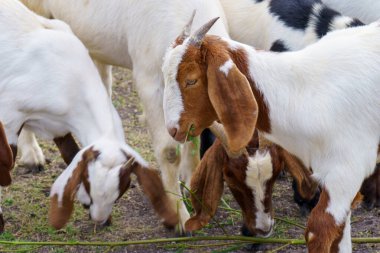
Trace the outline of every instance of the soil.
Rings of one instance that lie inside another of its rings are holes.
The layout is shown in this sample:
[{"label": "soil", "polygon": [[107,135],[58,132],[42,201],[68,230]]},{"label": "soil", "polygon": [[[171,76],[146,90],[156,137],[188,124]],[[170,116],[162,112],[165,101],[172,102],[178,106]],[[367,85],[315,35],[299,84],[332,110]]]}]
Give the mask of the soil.
[{"label": "soil", "polygon": [[[47,223],[47,214],[49,203],[49,191],[51,184],[66,166],[57,151],[52,142],[42,141],[42,147],[46,158],[50,161],[45,167],[45,171],[37,174],[22,174],[22,167],[16,167],[13,172],[13,185],[3,189],[2,205],[4,217],[6,221],[5,232],[0,236],[0,240],[15,241],[99,241],[108,242],[177,237],[175,231],[166,229],[154,213],[149,203],[134,179],[132,187],[114,207],[112,225],[108,227],[97,227],[88,217],[88,212],[76,203],[74,214],[69,223],[65,228],[55,232]],[[113,101],[122,117],[128,143],[138,151],[148,162],[157,167],[153,154],[148,133],[145,126],[139,121],[139,117],[142,113],[142,109],[132,84],[130,71],[119,68],[114,68],[114,77]],[[255,246],[249,245],[231,245],[202,247],[201,245],[227,243],[226,242],[200,242],[195,245],[188,243],[150,244],[138,246],[118,247],[111,248],[103,247],[69,247],[47,246],[39,248],[25,247],[20,248],[28,252],[178,252],[292,252],[306,252],[305,246],[286,246],[280,249],[281,245],[272,244]],[[241,215],[236,211],[226,210],[225,206],[240,210],[229,191],[225,190],[224,199],[214,219],[206,228],[193,234],[192,236],[214,235],[240,235]],[[292,199],[291,179],[288,175],[276,182],[273,198],[275,216],[302,225],[306,225],[306,217],[301,217],[299,209]],[[352,214],[352,237],[380,237],[380,209],[368,211],[359,206]],[[303,229],[280,220],[276,220],[275,231],[272,237],[303,239]],[[380,252],[380,244],[353,244],[353,252]],[[14,250],[14,247],[0,246],[0,251]]]}]

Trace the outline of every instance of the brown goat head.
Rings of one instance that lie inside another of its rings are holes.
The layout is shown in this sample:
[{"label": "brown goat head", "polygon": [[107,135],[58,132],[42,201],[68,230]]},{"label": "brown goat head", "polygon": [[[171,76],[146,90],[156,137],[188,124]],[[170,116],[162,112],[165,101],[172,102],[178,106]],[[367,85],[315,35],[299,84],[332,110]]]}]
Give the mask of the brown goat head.
[{"label": "brown goat head", "polygon": [[229,158],[222,144],[217,140],[213,145],[206,153],[193,176],[191,183],[192,194],[191,198],[196,214],[186,222],[186,230],[191,231],[199,229],[206,225],[216,212],[218,204],[223,192],[223,181],[225,181],[230,189],[233,195],[242,209],[243,223],[242,234],[247,235],[265,237],[271,234],[273,227],[273,217],[272,204],[271,200],[274,183],[278,175],[282,168],[277,152],[277,146],[272,146],[268,147],[263,150],[258,150],[258,138],[256,134],[251,140],[247,147],[248,155],[244,154],[237,158]]},{"label": "brown goat head", "polygon": [[188,134],[196,136],[215,121],[219,121],[223,124],[227,137],[227,146],[233,152],[243,149],[248,143],[254,131],[258,113],[257,104],[247,78],[241,72],[232,59],[231,53],[226,42],[216,36],[204,36],[207,31],[216,20],[215,19],[207,23],[191,36],[183,40],[182,34],[176,41],[173,47],[166,54],[162,70],[165,78],[164,107],[166,125],[169,132],[177,141],[185,141]]}]

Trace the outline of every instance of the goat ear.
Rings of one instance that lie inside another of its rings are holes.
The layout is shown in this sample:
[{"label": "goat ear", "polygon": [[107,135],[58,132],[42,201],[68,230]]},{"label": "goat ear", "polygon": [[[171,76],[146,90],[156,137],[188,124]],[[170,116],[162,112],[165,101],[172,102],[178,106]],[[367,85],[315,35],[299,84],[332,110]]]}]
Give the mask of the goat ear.
[{"label": "goat ear", "polygon": [[11,184],[11,178],[10,171],[12,168],[14,164],[12,151],[8,143],[2,123],[0,121],[0,186],[7,186]]},{"label": "goat ear", "polygon": [[57,178],[52,187],[50,196],[51,200],[49,214],[49,221],[52,226],[56,229],[60,229],[66,224],[70,217],[73,210],[74,201],[75,195],[77,191],[82,180],[82,176],[84,172],[88,168],[88,164],[92,161],[96,159],[100,152],[94,151],[91,147],[84,152],[77,153],[79,154],[75,157],[73,161],[65,171]]},{"label": "goat ear", "polygon": [[136,174],[138,182],[146,196],[148,197],[153,207],[156,212],[163,220],[164,225],[168,227],[174,227],[179,222],[178,217],[176,211],[173,207],[170,202],[169,197],[165,191],[162,181],[161,177],[159,175],[158,171],[145,167],[135,162],[133,169],[133,172]]},{"label": "goat ear", "polygon": [[207,71],[208,81],[208,91],[211,102],[217,114],[218,118],[224,126],[227,136],[228,146],[231,152],[237,152],[246,146],[251,139],[255,128],[258,112],[258,107],[249,83],[247,79],[239,70],[232,60],[228,58],[227,59],[222,67],[214,63],[210,63]]},{"label": "goat ear", "polygon": [[224,149],[220,142],[217,139],[208,151],[205,154],[193,175],[191,181],[191,199],[196,215],[190,218],[185,224],[185,231],[191,231],[198,230],[205,226],[214,215],[216,211],[223,192],[223,169],[226,159]]}]

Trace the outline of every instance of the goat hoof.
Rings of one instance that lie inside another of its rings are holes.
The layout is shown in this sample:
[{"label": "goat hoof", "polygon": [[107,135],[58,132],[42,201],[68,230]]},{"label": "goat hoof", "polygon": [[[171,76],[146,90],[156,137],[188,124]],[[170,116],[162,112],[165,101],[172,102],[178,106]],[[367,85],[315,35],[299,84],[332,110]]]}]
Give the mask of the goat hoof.
[{"label": "goat hoof", "polygon": [[372,210],[375,206],[375,201],[373,200],[367,200],[362,202],[362,207],[368,211]]},{"label": "goat hoof", "polygon": [[306,203],[305,203],[301,205],[300,208],[300,216],[303,217],[307,217],[311,211],[313,209]]},{"label": "goat hoof", "polygon": [[262,250],[262,246],[264,245],[257,243],[253,243],[255,244],[249,244],[244,248],[248,251],[253,252],[261,251]]},{"label": "goat hoof", "polygon": [[45,170],[44,167],[44,165],[40,164],[26,164],[19,167],[18,172],[18,174],[22,175],[29,174],[36,174],[41,172]]},{"label": "goat hoof", "polygon": [[177,237],[192,237],[192,232],[184,231],[180,233],[177,231],[176,234]]},{"label": "goat hoof", "polygon": [[277,178],[277,179],[282,180],[286,178],[286,172],[283,170],[281,170]]},{"label": "goat hoof", "polygon": [[112,217],[110,216],[102,225],[102,227],[108,227],[112,225]]}]

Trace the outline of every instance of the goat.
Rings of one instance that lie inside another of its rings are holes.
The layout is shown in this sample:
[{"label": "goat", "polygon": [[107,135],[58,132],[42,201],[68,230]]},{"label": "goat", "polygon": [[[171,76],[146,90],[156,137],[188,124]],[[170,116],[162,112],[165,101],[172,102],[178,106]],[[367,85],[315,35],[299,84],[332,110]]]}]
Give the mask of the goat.
[{"label": "goat", "polygon": [[[344,16],[334,10],[327,7],[319,0],[266,0],[262,1],[240,0],[236,1],[228,0],[221,0],[228,21],[229,29],[232,39],[261,49],[279,52],[299,50],[310,44],[315,42],[332,30],[343,29],[349,27],[364,25],[360,20]],[[299,183],[293,179],[294,199],[299,206],[302,215],[306,215],[316,204],[318,200],[318,192],[310,192],[311,198],[303,198],[298,189]]]},{"label": "goat", "polygon": [[197,230],[207,224],[210,219],[214,216],[220,199],[223,192],[223,181],[225,181],[242,209],[244,224],[242,228],[242,234],[246,236],[255,236],[268,237],[272,232],[274,223],[272,205],[272,191],[276,180],[280,172],[286,168],[296,180],[302,196],[312,193],[318,187],[316,183],[311,180],[307,170],[302,167],[297,159],[296,159],[278,145],[262,143],[259,147],[259,141],[258,132],[255,131],[254,136],[246,147],[247,153],[235,158],[230,157],[219,140],[216,140],[210,148],[205,154],[193,175],[191,182],[191,199],[196,215],[189,219],[186,223],[186,230],[189,231]]},{"label": "goat", "polygon": [[228,22],[231,38],[245,44],[251,45],[257,48],[279,52],[286,51],[293,51],[301,49],[315,42],[325,35],[330,31],[363,25],[360,20],[342,15],[333,9],[327,7],[319,0],[265,0],[261,1],[241,0],[236,1],[228,0],[221,0]]},{"label": "goat", "polygon": [[366,0],[322,0],[323,3],[333,9],[337,10],[345,15],[351,16],[359,19],[365,23],[370,23],[380,19],[380,4],[378,1]]},{"label": "goat", "polygon": [[[130,147],[125,142],[121,121],[103,85],[96,68],[83,44],[73,34],[65,23],[55,20],[49,20],[36,15],[16,0],[2,0],[0,4],[0,63],[2,70],[0,74],[0,119],[3,123],[5,133],[11,146],[16,147],[19,132],[22,128],[26,128],[46,139],[54,139],[69,166],[56,180],[51,190],[50,223],[56,228],[61,228],[67,221],[71,213],[75,194],[79,187],[78,196],[80,202],[89,206],[91,218],[95,221],[103,223],[109,218],[114,201],[127,190],[129,183],[129,173],[134,173],[159,214],[163,217],[166,223],[173,226],[178,221],[174,210],[170,206],[158,173],[148,168],[148,164]],[[80,151],[71,134],[75,135],[80,143],[84,146]],[[17,148],[13,148],[13,157],[16,157]]]},{"label": "goat", "polygon": [[305,166],[313,168],[313,177],[317,179],[322,187],[321,197],[317,205],[311,212],[305,233],[309,253],[324,252],[351,252],[350,219],[350,207],[364,179],[374,171],[380,137],[380,106],[379,102],[380,90],[380,22],[331,32],[315,43],[295,52],[276,53],[258,51],[247,45],[225,38],[210,35],[206,36],[207,31],[218,18],[207,23],[189,37],[178,39],[166,53],[162,69],[165,77],[164,106],[165,120],[168,131],[177,141],[184,141],[186,134],[197,136],[204,128],[217,125],[221,131],[217,135],[222,141],[231,155],[236,156],[242,154],[256,127],[266,138],[297,156]]},{"label": "goat", "polygon": [[[354,0],[347,1],[343,0],[323,0],[323,3],[330,7],[335,9],[344,14],[347,15],[358,18],[366,23],[374,22],[380,19],[380,3],[377,1],[366,0],[362,1]],[[363,200],[364,208],[371,209],[375,206],[380,208],[380,155],[379,155],[377,167],[374,174],[370,177],[365,180],[362,186],[361,191],[364,197]],[[379,151],[380,153],[380,146]]]},{"label": "goat", "polygon": [[244,224],[242,228],[242,235],[268,237],[272,233],[274,223],[271,198],[273,186],[276,179],[283,167],[283,164],[279,158],[277,147],[274,145],[259,150],[259,141],[257,131],[247,146],[247,154],[242,155],[237,158],[230,158],[219,140],[216,140],[212,146],[206,152],[204,157],[194,173],[191,182],[191,200],[196,214],[186,222],[186,230],[189,231],[197,230],[205,226],[214,215],[223,192],[223,186],[225,181],[242,210]]},{"label": "goat", "polygon": [[[161,70],[162,60],[167,48],[176,37],[191,14],[192,10],[197,9],[199,14],[195,19],[194,23],[201,24],[216,15],[223,16],[223,10],[218,0],[193,0],[189,1],[175,0],[166,1],[146,0],[142,1],[120,0],[110,2],[101,0],[84,1],[70,0],[20,0],[31,9],[42,15],[49,18],[53,17],[67,22],[73,31],[85,45],[96,63],[109,94],[111,90],[111,64],[132,69],[134,81],[146,115],[145,119],[151,136],[155,156],[159,165],[166,190],[173,193],[170,197],[171,203],[179,213],[182,228],[190,216],[180,197],[181,193],[178,181],[180,174],[186,183],[189,184],[192,172],[199,162],[199,156],[191,154],[194,147],[190,144],[185,144],[179,155],[176,151],[178,143],[174,141],[166,131],[162,107],[164,83]],[[221,23],[212,28],[211,33],[225,37],[229,36],[226,27]]]}]

